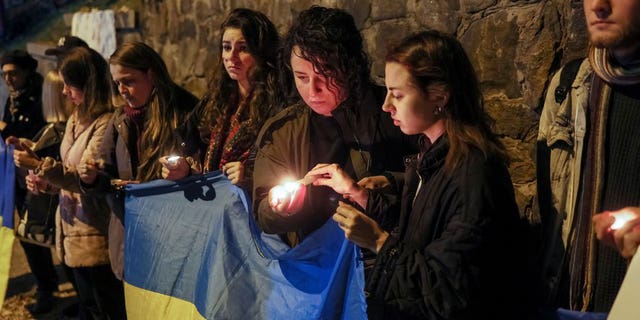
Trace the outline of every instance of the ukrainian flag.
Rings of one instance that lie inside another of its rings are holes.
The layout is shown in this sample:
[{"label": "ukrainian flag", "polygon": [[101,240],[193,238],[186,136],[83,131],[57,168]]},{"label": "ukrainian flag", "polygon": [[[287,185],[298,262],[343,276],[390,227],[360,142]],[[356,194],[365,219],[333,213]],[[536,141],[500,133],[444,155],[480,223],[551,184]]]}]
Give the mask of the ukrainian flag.
[{"label": "ukrainian flag", "polygon": [[345,239],[343,231],[331,220],[292,250],[276,236],[261,233],[249,209],[247,196],[218,171],[176,183],[162,180],[127,187],[125,223],[126,229],[125,254],[125,294],[128,319],[366,319],[363,267],[358,247]]},{"label": "ukrainian flag", "polygon": [[13,145],[6,145],[0,134],[0,184],[1,188],[0,195],[0,309],[2,308],[8,283],[11,261],[12,250],[14,237],[13,225],[14,209],[14,204],[15,168],[13,160]]}]

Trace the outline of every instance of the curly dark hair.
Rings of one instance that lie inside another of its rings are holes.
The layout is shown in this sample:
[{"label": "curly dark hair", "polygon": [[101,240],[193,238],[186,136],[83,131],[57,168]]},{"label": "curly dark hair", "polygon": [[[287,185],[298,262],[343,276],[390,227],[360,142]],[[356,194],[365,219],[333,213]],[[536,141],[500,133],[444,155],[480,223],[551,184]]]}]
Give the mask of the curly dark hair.
[{"label": "curly dark hair", "polygon": [[[241,115],[241,117],[248,117],[251,131],[256,135],[267,118],[282,108],[284,98],[279,87],[277,67],[277,51],[279,44],[279,35],[275,26],[266,15],[260,12],[244,8],[238,8],[231,11],[220,27],[220,37],[218,43],[221,51],[224,31],[229,28],[235,28],[240,29],[245,40],[249,51],[255,62],[248,74],[252,87],[245,101],[249,113]],[[241,100],[237,82],[229,77],[220,54],[209,80],[207,92],[202,99],[197,109],[197,114],[201,116],[200,126],[214,126],[218,120],[234,113],[240,106]]]},{"label": "curly dark hair", "polygon": [[344,90],[347,95],[346,100],[348,104],[354,104],[359,102],[363,96],[367,85],[371,83],[370,74],[370,62],[363,46],[363,39],[355,24],[353,17],[347,12],[341,9],[313,6],[301,12],[290,28],[284,39],[279,55],[283,73],[280,77],[284,88],[293,88],[291,57],[294,47],[300,48],[300,58],[310,61],[318,72],[329,79],[333,79],[333,85]]}]

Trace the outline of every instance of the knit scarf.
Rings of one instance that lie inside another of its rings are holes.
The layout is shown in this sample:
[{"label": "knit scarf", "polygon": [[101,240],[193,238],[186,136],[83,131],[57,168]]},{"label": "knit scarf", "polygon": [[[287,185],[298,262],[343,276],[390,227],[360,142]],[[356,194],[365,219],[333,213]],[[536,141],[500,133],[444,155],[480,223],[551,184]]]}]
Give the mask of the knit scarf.
[{"label": "knit scarf", "polygon": [[205,156],[204,171],[209,172],[220,169],[228,162],[239,161],[244,163],[248,159],[253,146],[257,137],[251,131],[252,119],[241,120],[242,114],[246,112],[243,104],[239,109],[235,113],[230,116],[226,115],[218,119],[216,125],[211,127],[210,142]]},{"label": "knit scarf", "polygon": [[589,49],[589,61],[595,73],[607,83],[621,85],[631,85],[640,83],[640,59],[636,59],[635,62],[628,66],[624,66],[620,65],[609,50],[605,48],[598,48],[591,46]]},{"label": "knit scarf", "polygon": [[572,244],[569,252],[570,304],[572,310],[588,311],[591,303],[593,289],[596,240],[592,225],[591,219],[600,209],[604,175],[604,156],[606,136],[606,122],[611,92],[611,87],[597,76],[592,80],[589,102],[589,122],[585,153],[586,159],[583,172],[579,203],[570,240]]},{"label": "knit scarf", "polygon": [[148,104],[144,106],[139,108],[132,108],[128,105],[124,106],[123,110],[126,116],[132,123],[136,125],[137,128],[142,129],[144,126],[144,124],[146,112],[148,108]]},{"label": "knit scarf", "polygon": [[124,105],[123,111],[129,121],[129,126],[131,126],[129,133],[129,139],[130,143],[135,143],[135,150],[137,150],[137,154],[131,154],[132,158],[133,170],[133,176],[138,176],[137,166],[140,164],[140,160],[142,157],[142,149],[141,147],[142,135],[145,125],[146,115],[149,105],[148,103],[147,105],[137,108],[132,108],[128,105]]},{"label": "knit scarf", "polygon": [[589,119],[587,143],[585,153],[586,158],[582,183],[581,197],[571,238],[572,244],[569,254],[570,294],[570,301],[571,309],[576,310],[588,311],[591,306],[593,295],[595,275],[595,269],[596,239],[591,220],[594,215],[602,210],[601,203],[604,181],[606,131],[609,106],[612,89],[611,85],[629,85],[640,83],[640,64],[634,64],[631,68],[621,66],[610,53],[607,49],[591,47],[589,53],[589,60],[595,73],[591,85],[589,100]]}]

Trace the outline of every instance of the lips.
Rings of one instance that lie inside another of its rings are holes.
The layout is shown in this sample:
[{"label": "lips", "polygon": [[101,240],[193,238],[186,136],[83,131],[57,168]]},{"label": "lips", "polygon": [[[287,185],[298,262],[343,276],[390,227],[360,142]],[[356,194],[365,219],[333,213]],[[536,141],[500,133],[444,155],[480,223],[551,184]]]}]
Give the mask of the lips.
[{"label": "lips", "polygon": [[613,24],[613,22],[606,20],[597,20],[591,23],[592,26],[602,25],[606,25]]}]

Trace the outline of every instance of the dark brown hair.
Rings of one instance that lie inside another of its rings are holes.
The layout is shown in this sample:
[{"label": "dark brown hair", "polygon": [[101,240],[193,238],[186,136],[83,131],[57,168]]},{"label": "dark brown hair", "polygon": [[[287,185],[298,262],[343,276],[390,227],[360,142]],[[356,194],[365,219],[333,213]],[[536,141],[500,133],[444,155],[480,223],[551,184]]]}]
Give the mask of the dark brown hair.
[{"label": "dark brown hair", "polygon": [[385,62],[398,62],[407,68],[417,86],[428,96],[430,88],[440,88],[448,91],[450,96],[448,102],[443,111],[446,131],[450,146],[445,162],[445,167],[449,170],[457,168],[473,147],[483,153],[485,157],[496,156],[504,162],[508,162],[508,157],[501,142],[492,132],[491,128],[492,120],[484,109],[483,101],[476,74],[466,53],[459,41],[454,37],[435,30],[428,30],[411,35],[389,50]]},{"label": "dark brown hair", "polygon": [[81,90],[84,95],[82,104],[77,106],[78,114],[79,121],[93,121],[103,114],[113,110],[111,98],[111,77],[108,66],[105,60],[99,53],[92,49],[82,47],[78,47],[71,50],[62,60],[59,66],[59,71],[65,84]]},{"label": "dark brown hair", "polygon": [[332,85],[342,88],[347,95],[345,100],[348,105],[357,104],[363,98],[366,89],[370,82],[370,63],[367,55],[363,47],[363,40],[352,16],[344,10],[317,6],[313,6],[301,12],[290,28],[283,40],[283,45],[280,51],[280,59],[283,66],[282,71],[287,74],[281,75],[283,87],[293,87],[292,80],[291,54],[294,47],[299,46],[301,58],[310,61],[320,74],[335,81]]},{"label": "dark brown hair", "polygon": [[279,35],[275,26],[264,13],[243,8],[239,8],[230,12],[220,27],[220,35],[218,43],[221,52],[222,48],[222,40],[225,30],[229,28],[240,29],[246,42],[248,50],[255,62],[248,72],[248,77],[252,86],[245,101],[241,101],[239,87],[236,81],[230,78],[224,66],[221,53],[209,79],[207,92],[199,104],[197,114],[201,115],[200,126],[214,126],[219,119],[225,119],[237,111],[241,103],[245,103],[245,112],[239,116],[244,121],[248,121],[250,132],[257,136],[258,132],[267,118],[281,109],[284,102],[284,97],[278,83],[277,62],[277,51],[279,44]]}]

